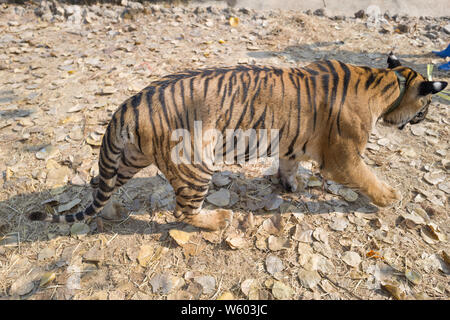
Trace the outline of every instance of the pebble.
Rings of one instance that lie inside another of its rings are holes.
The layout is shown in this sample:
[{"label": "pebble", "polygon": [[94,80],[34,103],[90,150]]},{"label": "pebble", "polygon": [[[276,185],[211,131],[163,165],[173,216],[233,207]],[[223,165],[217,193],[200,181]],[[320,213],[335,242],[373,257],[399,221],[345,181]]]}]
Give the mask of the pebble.
[{"label": "pebble", "polygon": [[154,249],[152,245],[143,245],[139,250],[137,257],[137,260],[140,266],[144,267],[148,267],[147,266],[151,260],[154,254]]},{"label": "pebble", "polygon": [[34,288],[34,284],[32,280],[28,277],[24,276],[19,278],[11,285],[11,287],[9,291],[10,295],[17,296],[22,296],[27,294],[33,290]]},{"label": "pebble", "polygon": [[337,218],[333,218],[331,225],[330,223],[330,227],[332,230],[339,231],[343,231],[347,228],[348,224],[348,220],[344,217],[335,217]]},{"label": "pebble", "polygon": [[301,285],[306,288],[311,289],[315,288],[320,281],[322,280],[320,276],[317,271],[310,271],[305,269],[301,269],[298,273],[298,278]]},{"label": "pebble", "polygon": [[293,289],[280,281],[274,281],[274,283],[272,287],[272,294],[276,300],[287,300],[291,299],[294,293]]},{"label": "pebble", "polygon": [[102,262],[104,259],[104,250],[101,249],[99,244],[97,244],[88,250],[88,252],[83,255],[83,260],[86,262],[93,263],[97,264]]},{"label": "pebble", "polygon": [[241,236],[237,235],[232,235],[234,236],[228,236],[225,241],[231,249],[235,250],[237,249],[241,249],[247,246],[247,240]]},{"label": "pebble", "polygon": [[307,182],[308,187],[321,187],[322,185],[322,181],[316,177],[315,176],[311,176],[308,180],[308,184]]},{"label": "pebble", "polygon": [[258,281],[257,283],[256,279],[251,278],[244,280],[241,284],[241,288],[242,294],[243,292],[245,296],[249,296],[250,292],[253,290],[257,289]]},{"label": "pebble", "polygon": [[442,29],[445,33],[450,35],[450,24],[446,24],[448,25],[445,25]]},{"label": "pebble", "polygon": [[283,263],[282,263],[281,259],[274,255],[268,255],[265,261],[267,273],[268,271],[272,276],[279,272],[283,271],[284,269]]},{"label": "pebble", "polygon": [[291,243],[289,239],[282,237],[278,237],[271,235],[268,239],[268,248],[272,251],[276,251],[288,249],[291,247]]},{"label": "pebble", "polygon": [[312,213],[316,213],[318,212],[320,208],[320,204],[317,202],[308,201],[307,203],[306,201],[306,205],[307,207],[309,212]]},{"label": "pebble", "polygon": [[87,235],[89,233],[90,229],[88,225],[84,223],[81,223],[77,222],[72,225],[70,229],[70,232],[72,236],[78,236],[78,237]]},{"label": "pebble", "polygon": [[10,233],[12,234],[8,234],[1,239],[0,241],[0,245],[7,247],[13,247],[18,246],[19,242],[19,237],[18,233]]},{"label": "pebble", "polygon": [[312,243],[313,239],[312,238],[313,230],[309,229],[310,230],[305,230],[299,225],[297,225],[295,231],[294,236],[293,234],[293,239],[304,243]]},{"label": "pebble", "polygon": [[423,136],[426,130],[426,128],[421,126],[415,125],[414,125],[410,127],[411,133],[416,136]]},{"label": "pebble", "polygon": [[391,141],[387,138],[381,138],[383,139],[379,139],[377,142],[378,145],[383,146],[387,146],[390,142]]},{"label": "pebble", "polygon": [[351,251],[347,251],[342,255],[341,259],[348,265],[352,267],[356,267],[361,263],[361,259],[360,255],[356,252]]},{"label": "pebble", "polygon": [[343,197],[346,201],[351,202],[353,202],[357,200],[358,198],[358,194],[352,190],[347,188],[340,188],[338,192],[339,195]]},{"label": "pebble", "polygon": [[69,202],[62,205],[59,205],[57,209],[57,212],[60,213],[67,211],[68,211],[78,205],[81,201],[81,199],[77,198]]},{"label": "pebble", "polygon": [[433,185],[439,184],[445,180],[445,174],[439,171],[433,171],[435,172],[431,172],[424,174],[424,180],[429,183]]},{"label": "pebble", "polygon": [[207,196],[206,199],[208,202],[217,206],[220,207],[228,206],[230,203],[230,196],[231,198],[230,191],[227,189],[221,188],[220,190],[213,193]]},{"label": "pebble", "polygon": [[186,232],[182,230],[175,229],[171,229],[169,232],[169,235],[176,241],[178,245],[182,246],[188,243],[190,238],[191,234],[190,232]]},{"label": "pebble", "polygon": [[51,248],[52,247],[47,247],[40,251],[38,255],[38,260],[40,261],[44,260],[49,259],[55,256],[55,249]]},{"label": "pebble", "polygon": [[158,273],[153,276],[153,277],[149,282],[152,288],[152,292],[164,295],[167,295],[172,289],[174,285],[173,280],[172,282],[172,277],[166,274]]},{"label": "pebble", "polygon": [[327,187],[328,191],[335,195],[339,195],[339,191],[342,187],[341,185],[337,184],[333,184],[335,183],[331,184]]},{"label": "pebble", "polygon": [[213,175],[212,180],[213,184],[218,187],[223,187],[229,184],[231,181],[230,177],[224,176],[221,174],[217,174],[217,173]]},{"label": "pebble", "polygon": [[450,184],[449,182],[445,182],[443,183],[439,183],[438,185],[438,189],[445,192],[445,193],[450,194]]},{"label": "pebble", "polygon": [[55,147],[50,145],[50,146],[45,147],[40,150],[36,153],[36,158],[40,160],[46,160],[46,161],[57,156],[59,152],[58,148]]},{"label": "pebble", "polygon": [[220,295],[217,299],[218,300],[234,300],[234,298],[233,294],[229,291],[226,291]]},{"label": "pebble", "polygon": [[194,278],[194,281],[202,286],[202,293],[208,295],[214,293],[216,285],[216,281],[214,277],[207,275],[205,276],[199,276]]},{"label": "pebble", "polygon": [[264,209],[271,211],[278,209],[283,202],[283,197],[282,199],[279,195],[273,194],[267,199]]}]

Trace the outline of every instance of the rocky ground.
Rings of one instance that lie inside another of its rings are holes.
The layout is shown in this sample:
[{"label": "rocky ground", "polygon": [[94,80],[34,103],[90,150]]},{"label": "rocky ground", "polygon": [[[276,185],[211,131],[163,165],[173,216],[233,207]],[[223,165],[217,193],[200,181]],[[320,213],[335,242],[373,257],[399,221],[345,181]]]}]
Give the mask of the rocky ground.
[{"label": "rocky ground", "polygon": [[[214,177],[206,208],[231,208],[235,217],[231,226],[223,232],[206,232],[175,222],[171,212],[174,206],[173,190],[154,167],[146,169],[114,195],[112,205],[105,209],[106,216],[123,215],[122,221],[105,221],[103,233],[98,233],[96,224],[54,225],[28,221],[25,215],[36,210],[64,213],[74,212],[86,207],[91,199],[92,190],[87,183],[98,171],[97,163],[100,140],[112,113],[122,101],[162,75],[188,68],[234,65],[240,63],[281,66],[303,66],[317,59],[339,59],[345,62],[384,68],[387,54],[392,49],[405,64],[426,75],[426,64],[445,62],[430,55],[431,50],[442,49],[450,42],[450,18],[438,18],[357,14],[358,18],[331,15],[327,12],[261,11],[232,8],[151,5],[129,2],[124,6],[103,5],[73,6],[44,1],[39,5],[1,5],[0,18],[0,299],[405,299],[449,299],[449,203],[449,101],[436,97],[425,122],[402,131],[378,125],[368,144],[365,160],[381,178],[402,192],[403,200],[390,208],[376,209],[364,197],[334,183],[322,180],[314,163],[304,162],[298,176],[303,188],[294,194],[284,193],[274,181],[263,177],[268,163],[226,167]],[[434,78],[449,81],[449,74],[434,69]]]}]

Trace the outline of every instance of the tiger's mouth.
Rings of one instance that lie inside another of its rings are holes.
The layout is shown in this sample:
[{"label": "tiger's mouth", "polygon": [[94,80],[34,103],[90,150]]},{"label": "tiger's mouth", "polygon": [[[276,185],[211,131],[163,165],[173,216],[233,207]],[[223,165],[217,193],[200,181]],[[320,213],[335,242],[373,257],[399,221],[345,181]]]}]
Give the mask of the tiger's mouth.
[{"label": "tiger's mouth", "polygon": [[424,120],[427,113],[427,110],[424,111],[420,111],[415,114],[412,118],[399,122],[392,121],[387,119],[383,119],[386,123],[393,126],[397,126],[397,128],[402,131],[409,122],[412,125],[422,122]]}]

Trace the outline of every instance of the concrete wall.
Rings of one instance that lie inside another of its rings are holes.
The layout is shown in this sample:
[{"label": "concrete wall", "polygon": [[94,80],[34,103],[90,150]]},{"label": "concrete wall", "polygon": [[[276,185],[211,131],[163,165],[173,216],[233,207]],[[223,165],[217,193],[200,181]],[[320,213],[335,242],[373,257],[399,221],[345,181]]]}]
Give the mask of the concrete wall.
[{"label": "concrete wall", "polygon": [[341,15],[352,16],[357,11],[361,9],[365,9],[370,5],[378,5],[382,13],[388,10],[391,14],[406,14],[414,16],[450,16],[450,0],[362,0],[236,0],[236,7],[242,7],[258,9],[274,9],[278,8],[304,11],[309,9],[314,10],[325,6],[331,15]]}]

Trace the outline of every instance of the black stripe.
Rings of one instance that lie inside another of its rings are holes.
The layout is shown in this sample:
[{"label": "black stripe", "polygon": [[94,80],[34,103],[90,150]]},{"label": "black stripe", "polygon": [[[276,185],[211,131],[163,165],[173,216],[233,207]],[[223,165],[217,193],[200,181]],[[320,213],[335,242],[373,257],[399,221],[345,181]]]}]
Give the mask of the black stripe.
[{"label": "black stripe", "polygon": [[122,104],[121,108],[120,117],[120,129],[121,127],[120,133],[123,128],[124,128],[125,124],[125,118],[124,120],[125,114],[128,108],[128,104],[127,103],[123,103],[125,104]]},{"label": "black stripe", "polygon": [[[165,87],[160,87],[159,90],[159,101],[161,105],[161,108],[163,112],[164,116],[169,132],[173,131],[172,130],[168,114],[168,109],[165,100]],[[160,118],[161,127],[164,128],[163,124],[162,123],[162,119]]]},{"label": "black stripe", "polygon": [[293,153],[293,149],[296,141],[300,133],[301,117],[301,106],[300,85],[297,78],[295,82],[292,78],[292,80],[297,94],[297,118],[296,129],[296,133],[288,148],[288,152],[284,155],[287,156]]},{"label": "black stripe", "polygon": [[317,119],[317,111],[316,98],[314,97],[317,97],[316,92],[316,78],[314,77],[309,78],[311,81],[311,88],[313,96],[310,92],[309,99],[312,99],[313,109],[314,112],[313,117],[313,131],[315,131]]},{"label": "black stripe", "polygon": [[110,187],[102,180],[100,180],[98,188],[103,192],[108,193],[113,192],[115,188],[114,187]]},{"label": "black stripe", "polygon": [[183,128],[182,124],[183,126],[182,116],[178,108],[175,97],[175,84],[177,83],[173,83],[170,89],[170,90],[172,98],[172,103],[173,103],[176,115],[177,116],[175,120],[176,126],[178,128]]},{"label": "black stripe", "polygon": [[115,171],[110,173],[110,172],[105,171],[102,167],[99,167],[99,171],[100,175],[103,179],[108,180],[112,179],[116,174],[116,169]]},{"label": "black stripe", "polygon": [[106,170],[110,172],[113,171],[117,170],[116,169],[114,165],[115,164],[111,165],[107,164],[104,160],[104,156],[101,156],[99,159],[99,168],[101,167]]},{"label": "black stripe", "polygon": [[92,204],[92,205],[98,209],[102,208],[104,205],[104,204],[99,202],[97,198],[95,198]]},{"label": "black stripe", "polygon": [[305,67],[302,68],[302,69],[310,74],[310,75],[315,76],[319,74],[320,73],[315,70]]},{"label": "black stripe", "polygon": [[210,78],[205,78],[204,85],[204,98],[206,98],[209,84]]},{"label": "black stripe", "polygon": [[383,95],[387,93],[386,92],[391,88],[394,87],[397,83],[397,81],[394,81],[389,83],[381,90],[381,94]]},{"label": "black stripe", "polygon": [[235,93],[234,93],[230,102],[230,106],[227,112],[229,115],[224,126],[221,131],[222,131],[222,135],[224,132],[228,127],[231,121],[233,115],[234,103],[235,99],[239,93],[240,92],[239,88],[238,89]]},{"label": "black stripe", "polygon": [[370,73],[368,78],[367,79],[365,83],[365,90],[369,90],[368,89],[373,82],[375,81],[376,77],[374,73],[372,73],[374,72]]},{"label": "black stripe", "polygon": [[241,74],[242,92],[242,103],[244,103],[247,98],[248,90],[249,85],[247,83],[244,79],[244,76],[249,74],[242,72]]},{"label": "black stripe", "polygon": [[109,200],[110,196],[103,194],[103,192],[99,189],[96,194],[96,199],[100,200],[101,202],[105,202]]},{"label": "black stripe", "polygon": [[344,77],[342,93],[341,101],[337,117],[337,122],[338,134],[341,135],[340,120],[341,111],[346,99],[347,94],[351,76],[351,72],[349,68],[344,63],[340,62],[339,63],[344,72]]},{"label": "black stripe", "polygon": [[264,127],[264,123],[267,109],[268,106],[266,105],[264,110],[263,112],[259,118],[255,123],[253,126],[253,129],[256,129],[261,122],[262,122],[262,123]]},{"label": "black stripe", "polygon": [[217,94],[220,94],[220,91],[222,87],[223,82],[225,75],[226,74],[223,74],[219,77],[218,81],[217,90]]},{"label": "black stripe", "polygon": [[141,139],[139,129],[139,110],[138,106],[140,105],[142,98],[142,93],[137,93],[132,99],[131,104],[133,108],[135,121],[135,134],[137,138],[138,146],[138,147],[141,153],[142,152],[141,145]]},{"label": "black stripe", "polygon": [[321,76],[321,83],[324,96],[324,101],[325,107],[327,103],[328,105],[328,101],[329,85],[329,75],[327,74]]},{"label": "black stripe", "polygon": [[111,140],[112,135],[111,130],[112,130],[111,127],[112,124],[110,124],[107,129],[103,138],[102,145],[102,146],[106,144],[104,143],[105,141],[110,153],[117,155],[120,154],[121,150],[121,149],[116,146]]},{"label": "black stripe", "polygon": [[379,85],[381,81],[385,76],[384,74],[381,74],[374,83],[372,87],[372,89],[374,89],[379,86]]},{"label": "black stripe", "polygon": [[316,66],[320,69],[320,71],[324,72],[328,72],[329,71],[326,67],[322,65],[322,63],[326,63],[330,61],[321,61],[317,63],[316,62]]},{"label": "black stripe", "polygon": [[258,97],[261,90],[261,86],[259,85],[257,90],[253,96],[250,103],[250,116],[249,114],[250,119],[252,119],[254,118],[255,110],[254,104],[257,97]]},{"label": "black stripe", "polygon": [[133,108],[137,108],[141,102],[142,94],[141,92],[137,94],[132,97],[131,104]]},{"label": "black stripe", "polygon": [[303,155],[304,154],[306,153],[306,146],[308,142],[308,140],[306,141],[305,142],[302,148]]},{"label": "black stripe", "polygon": [[195,78],[191,78],[189,82],[190,96],[191,102],[193,102],[194,98],[194,84]]},{"label": "black stripe", "polygon": [[330,96],[329,111],[328,120],[330,120],[335,102],[336,100],[337,92],[339,81],[339,76],[331,61],[326,61],[326,63],[330,71],[332,80],[331,97]]},{"label": "black stripe", "polygon": [[360,81],[360,80],[359,78],[355,84],[354,89],[356,95],[358,92]]}]

